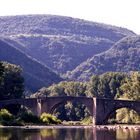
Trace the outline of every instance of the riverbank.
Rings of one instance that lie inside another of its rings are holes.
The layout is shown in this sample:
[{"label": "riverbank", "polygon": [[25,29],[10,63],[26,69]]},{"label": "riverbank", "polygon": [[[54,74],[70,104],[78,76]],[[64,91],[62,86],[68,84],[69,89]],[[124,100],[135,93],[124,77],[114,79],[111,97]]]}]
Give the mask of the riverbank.
[{"label": "riverbank", "polygon": [[27,126],[0,126],[0,128],[15,128],[19,129],[17,128],[24,129],[69,129],[74,128],[79,129],[77,128],[84,129],[88,128],[92,129],[90,128],[94,129],[101,130],[103,129],[104,130],[109,130],[124,129],[129,129],[140,130],[140,125],[84,125],[78,126],[62,125],[57,125],[41,126],[29,125]]}]

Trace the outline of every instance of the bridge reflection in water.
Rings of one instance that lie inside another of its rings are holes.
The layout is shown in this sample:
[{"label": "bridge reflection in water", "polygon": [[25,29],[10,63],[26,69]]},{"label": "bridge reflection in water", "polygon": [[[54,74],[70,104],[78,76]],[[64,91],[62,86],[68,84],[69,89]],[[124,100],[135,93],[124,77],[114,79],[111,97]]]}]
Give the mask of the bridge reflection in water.
[{"label": "bridge reflection in water", "polygon": [[111,130],[103,129],[87,128],[80,128],[76,127],[78,128],[60,128],[42,129],[16,129],[14,128],[0,129],[0,140],[139,140],[140,136],[140,132],[139,130],[131,129],[121,129]]},{"label": "bridge reflection in water", "polygon": [[25,106],[29,108],[35,115],[40,116],[40,114],[44,112],[51,113],[61,104],[63,104],[68,101],[80,103],[84,104],[88,109],[90,113],[93,118],[93,124],[98,125],[106,124],[109,116],[110,116],[110,114],[118,109],[126,107],[134,110],[140,115],[140,103],[139,101],[121,100],[117,100],[98,98],[79,97],[64,96],[66,97],[56,97],[38,98],[20,99],[16,99],[10,100],[0,101],[0,108],[2,108],[7,105],[13,104],[17,104]]}]

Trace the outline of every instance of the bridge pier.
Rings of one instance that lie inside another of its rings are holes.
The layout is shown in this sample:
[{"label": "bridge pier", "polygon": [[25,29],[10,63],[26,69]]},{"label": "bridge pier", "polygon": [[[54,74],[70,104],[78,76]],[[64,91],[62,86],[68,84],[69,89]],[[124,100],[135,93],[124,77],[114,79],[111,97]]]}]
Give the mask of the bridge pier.
[{"label": "bridge pier", "polygon": [[108,103],[107,105],[106,100],[97,98],[93,98],[93,125],[101,125],[106,124],[106,118],[109,108],[108,107]]},{"label": "bridge pier", "polygon": [[140,103],[139,101],[121,100],[105,99],[82,97],[73,97],[67,96],[69,97],[53,97],[43,98],[37,99],[39,98],[21,99],[14,99],[10,100],[0,101],[0,109],[3,108],[8,105],[22,105],[30,109],[35,115],[40,116],[42,112],[52,113],[54,110],[56,108],[63,103],[64,103],[68,101],[73,101],[81,103],[85,105],[89,110],[93,119],[93,121],[92,119],[94,125],[101,125],[106,124],[108,118],[111,113],[116,111],[118,109],[126,107],[134,110],[140,115]]},{"label": "bridge pier", "polygon": [[42,104],[41,99],[37,99],[37,108],[36,115],[39,116],[42,114]]},{"label": "bridge pier", "polygon": [[26,99],[23,104],[23,106],[24,106],[31,110],[34,115],[39,116],[40,116],[42,112],[41,111],[42,106],[41,103],[41,99]]}]

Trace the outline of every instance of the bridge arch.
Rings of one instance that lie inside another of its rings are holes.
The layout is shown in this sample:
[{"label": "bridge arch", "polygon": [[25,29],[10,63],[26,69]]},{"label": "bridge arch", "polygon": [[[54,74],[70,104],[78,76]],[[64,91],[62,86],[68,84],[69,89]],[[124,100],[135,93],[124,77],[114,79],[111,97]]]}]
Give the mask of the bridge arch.
[{"label": "bridge arch", "polygon": [[97,107],[96,105],[97,108],[96,113],[96,123],[99,124],[107,124],[107,121],[110,115],[117,110],[121,108],[127,108],[131,109],[135,111],[140,115],[140,106],[139,108],[140,102],[138,101],[123,100],[119,100],[103,99],[96,99],[97,103],[96,102]]},{"label": "bridge arch", "polygon": [[92,117],[93,113],[93,100],[92,98],[82,97],[75,97],[67,96],[65,97],[49,97],[45,99],[47,100],[42,101],[42,112],[47,112],[51,114],[52,114],[55,109],[59,106],[66,103],[67,101],[83,104],[88,109]]},{"label": "bridge arch", "polygon": [[15,99],[3,101],[0,101],[0,108],[1,108],[6,105],[13,104],[19,104],[25,106],[26,106],[31,109],[34,114],[39,116],[40,114],[44,112],[51,113],[52,110],[58,105],[63,102],[70,101],[80,102],[86,106],[90,112],[93,118],[93,123],[96,124],[103,124],[106,122],[106,118],[108,117],[110,113],[120,108],[125,108],[123,107],[129,108],[135,110],[139,115],[140,113],[140,102],[138,101],[119,100],[107,99],[96,98],[80,97],[76,97],[66,96],[64,97],[56,97],[40,98],[20,99]]},{"label": "bridge arch", "polygon": [[14,105],[20,105],[24,106],[28,108],[32,111],[32,113],[36,115],[40,114],[41,110],[40,106],[42,106],[38,103],[40,102],[36,99],[14,99],[10,100],[2,101],[0,103],[0,109],[4,108],[5,106]]},{"label": "bridge arch", "polygon": [[[135,108],[129,108],[125,106],[125,107],[116,108],[110,111],[111,112],[106,115],[106,118],[104,119],[104,122],[106,124],[108,123],[108,121],[111,115],[114,115],[114,114],[117,115],[117,110],[119,110],[119,109],[130,109],[137,113],[136,114],[138,114],[140,116],[140,112],[137,111]],[[128,115],[128,114],[127,114]],[[117,117],[117,116],[116,117]],[[117,118],[116,118],[117,119]]]}]

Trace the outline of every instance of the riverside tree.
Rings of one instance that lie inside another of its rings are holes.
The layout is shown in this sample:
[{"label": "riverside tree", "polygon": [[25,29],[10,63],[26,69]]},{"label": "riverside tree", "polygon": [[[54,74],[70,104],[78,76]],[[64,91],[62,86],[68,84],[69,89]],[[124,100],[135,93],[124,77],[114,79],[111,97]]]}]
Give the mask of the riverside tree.
[{"label": "riverside tree", "polygon": [[18,66],[4,62],[1,65],[0,63],[0,67],[1,71],[0,69],[1,72],[0,72],[2,79],[0,85],[0,100],[13,99],[17,98],[21,98],[23,94],[24,88],[24,80],[22,74],[22,69]]}]

